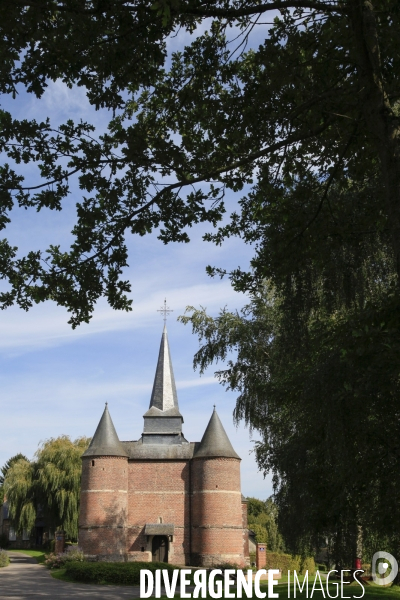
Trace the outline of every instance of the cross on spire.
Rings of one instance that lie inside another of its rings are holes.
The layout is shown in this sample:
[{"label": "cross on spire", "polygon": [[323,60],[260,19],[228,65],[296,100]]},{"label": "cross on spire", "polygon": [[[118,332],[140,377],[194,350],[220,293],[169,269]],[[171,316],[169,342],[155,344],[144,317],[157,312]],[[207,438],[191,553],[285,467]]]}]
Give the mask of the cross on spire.
[{"label": "cross on spire", "polygon": [[166,301],[166,297],[164,300],[164,306],[160,309],[156,311],[164,314],[163,315],[164,325],[166,324],[167,316],[174,310],[167,307]]}]

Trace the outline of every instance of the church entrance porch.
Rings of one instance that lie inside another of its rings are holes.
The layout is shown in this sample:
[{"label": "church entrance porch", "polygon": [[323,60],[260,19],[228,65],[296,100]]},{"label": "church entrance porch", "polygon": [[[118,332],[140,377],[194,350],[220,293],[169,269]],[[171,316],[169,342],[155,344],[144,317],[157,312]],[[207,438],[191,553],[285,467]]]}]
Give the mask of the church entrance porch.
[{"label": "church entrance porch", "polygon": [[155,535],[152,540],[152,562],[163,562],[168,563],[168,540],[167,536]]}]

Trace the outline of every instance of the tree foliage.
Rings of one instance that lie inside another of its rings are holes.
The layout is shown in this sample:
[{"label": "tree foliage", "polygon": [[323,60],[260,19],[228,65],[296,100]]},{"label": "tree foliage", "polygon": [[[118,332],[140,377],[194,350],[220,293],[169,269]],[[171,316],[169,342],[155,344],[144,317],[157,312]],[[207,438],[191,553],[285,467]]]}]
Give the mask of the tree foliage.
[{"label": "tree foliage", "polygon": [[3,503],[4,499],[4,479],[8,471],[13,464],[20,459],[24,459],[27,460],[27,459],[23,454],[19,453],[8,460],[0,470],[0,505]]},{"label": "tree foliage", "polygon": [[4,479],[8,471],[15,462],[21,459],[28,460],[23,454],[19,453],[18,454],[10,458],[3,466],[0,470],[0,486],[3,486],[4,482]]},{"label": "tree foliage", "polygon": [[269,552],[284,552],[284,547],[283,540],[278,528],[278,508],[273,499],[269,497],[265,502],[252,497],[247,498],[248,518],[248,527],[254,531],[257,542],[265,543]]},{"label": "tree foliage", "polygon": [[6,474],[4,484],[4,490],[8,501],[10,518],[17,531],[21,532],[25,529],[31,531],[39,514],[45,518],[48,525],[54,529],[61,527],[70,538],[77,539],[78,525],[81,470],[81,456],[88,446],[90,440],[86,438],[79,438],[72,442],[68,436],[63,436],[56,438],[51,438],[42,443],[35,455],[35,460],[30,462],[24,456],[11,465]]},{"label": "tree foliage", "polygon": [[[371,210],[351,223],[338,219],[335,232],[339,237],[351,229],[363,244],[372,235],[386,234],[397,278],[400,271],[399,88],[399,16],[397,2],[358,0],[321,2],[317,0],[229,1],[88,0],[30,0],[1,3],[1,92],[16,97],[20,87],[40,98],[51,80],[84,87],[92,107],[111,110],[108,131],[98,136],[89,123],[69,121],[59,126],[43,121],[15,120],[10,112],[2,109],[0,147],[7,160],[0,172],[1,227],[6,228],[13,205],[36,210],[62,210],[75,177],[82,191],[71,249],[62,249],[56,242],[47,250],[33,250],[23,258],[5,238],[0,247],[0,272],[10,286],[0,297],[3,308],[17,302],[23,308],[50,298],[69,309],[73,326],[89,319],[96,300],[103,294],[114,308],[128,309],[130,284],[121,277],[128,260],[126,238],[129,233],[142,236],[155,229],[163,242],[188,240],[188,227],[204,220],[216,227],[225,210],[224,199],[227,190],[240,194],[249,189],[227,227],[209,234],[208,239],[220,244],[226,236],[238,235],[256,246],[253,271],[231,273],[236,287],[252,289],[267,276],[269,264],[265,264],[264,237],[271,233],[279,239],[278,250],[283,266],[297,253],[307,254],[308,232],[319,225],[322,209],[328,205],[335,216],[337,209],[328,196],[333,185],[351,180],[355,188],[363,186],[365,174],[376,174],[377,199],[371,198]],[[187,31],[186,44],[170,55],[167,51],[178,31]],[[26,181],[25,164],[38,166],[38,177]],[[275,207],[285,203],[284,214]]]},{"label": "tree foliage", "polygon": [[352,564],[359,525],[364,529],[364,555],[369,559],[374,551],[384,548],[398,556],[398,536],[400,479],[399,474],[399,342],[399,304],[393,297],[389,302],[325,314],[322,310],[310,312],[305,323],[303,315],[294,310],[290,321],[282,296],[257,296],[241,313],[230,313],[225,310],[214,320],[202,310],[192,312],[190,317],[194,329],[204,341],[195,359],[202,370],[216,360],[228,361],[217,374],[222,382],[238,393],[235,415],[237,420],[243,419],[260,434],[260,442],[256,444],[256,456],[260,469],[273,473],[276,501],[279,508],[280,527],[287,549],[294,553],[305,553],[316,545],[319,536],[330,537],[332,553],[338,564]]},{"label": "tree foliage", "polygon": [[[370,558],[374,551],[384,548],[400,556],[398,531],[400,522],[399,499],[399,399],[400,306],[396,280],[396,266],[388,230],[357,232],[356,224],[368,221],[370,211],[379,211],[380,195],[377,176],[372,171],[360,187],[350,179],[338,187],[333,185],[319,216],[319,226],[308,230],[306,249],[283,262],[280,249],[292,226],[283,217],[288,208],[286,191],[272,209],[276,223],[264,237],[260,251],[269,276],[241,312],[230,312],[225,309],[214,319],[203,309],[190,308],[182,320],[190,323],[203,344],[195,357],[195,366],[203,371],[214,362],[223,361],[225,366],[217,373],[223,383],[238,393],[235,416],[259,432],[261,438],[255,450],[259,467],[274,476],[275,499],[279,508],[280,528],[287,548],[294,553],[307,552],[317,545],[320,535],[330,540],[331,551],[337,563],[351,565],[356,552],[359,527],[363,530],[365,558]],[[293,215],[306,220],[312,196],[299,196]]]}]

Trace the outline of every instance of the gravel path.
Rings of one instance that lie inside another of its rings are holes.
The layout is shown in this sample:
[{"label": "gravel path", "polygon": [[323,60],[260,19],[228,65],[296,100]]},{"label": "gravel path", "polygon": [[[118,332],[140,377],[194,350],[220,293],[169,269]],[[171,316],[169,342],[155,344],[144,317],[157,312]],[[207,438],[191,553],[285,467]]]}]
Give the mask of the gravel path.
[{"label": "gravel path", "polygon": [[140,597],[138,586],[102,586],[63,582],[52,578],[48,569],[42,565],[37,564],[34,559],[24,554],[9,552],[11,562],[9,566],[0,569],[0,599],[15,600],[127,600]]}]

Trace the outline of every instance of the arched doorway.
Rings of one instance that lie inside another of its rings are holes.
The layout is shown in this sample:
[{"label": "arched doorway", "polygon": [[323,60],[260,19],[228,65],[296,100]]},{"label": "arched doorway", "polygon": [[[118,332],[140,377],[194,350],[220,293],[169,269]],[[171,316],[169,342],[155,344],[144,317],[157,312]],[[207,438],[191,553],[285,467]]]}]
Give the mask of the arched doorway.
[{"label": "arched doorway", "polygon": [[154,535],[152,542],[152,558],[153,562],[163,562],[168,563],[168,540],[167,536]]}]

